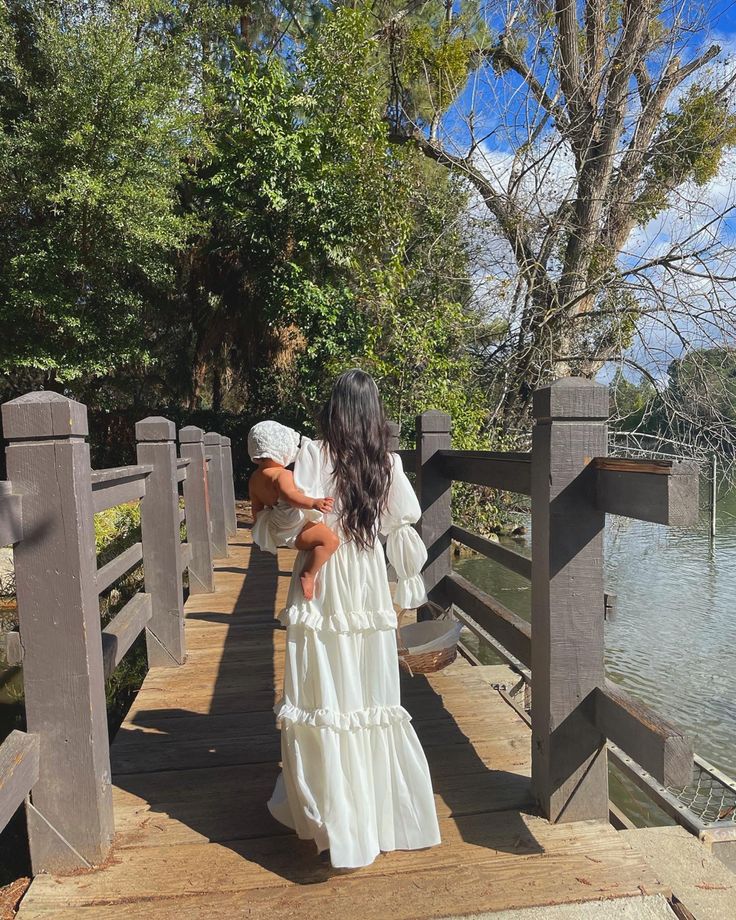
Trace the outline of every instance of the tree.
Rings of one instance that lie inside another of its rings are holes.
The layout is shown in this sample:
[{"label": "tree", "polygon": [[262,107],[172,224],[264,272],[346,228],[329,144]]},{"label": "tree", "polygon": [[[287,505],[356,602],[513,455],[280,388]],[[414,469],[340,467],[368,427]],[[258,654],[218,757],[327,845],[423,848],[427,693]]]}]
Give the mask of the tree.
[{"label": "tree", "polygon": [[290,412],[296,422],[307,420],[333,374],[357,361],[376,374],[397,417],[408,418],[430,406],[454,406],[454,416],[477,435],[483,421],[483,404],[467,347],[479,324],[471,309],[464,192],[453,178],[409,149],[397,150],[389,143],[383,111],[383,86],[374,64],[376,47],[366,11],[344,9],[325,15],[295,61],[234,49],[219,84],[213,113],[212,155],[201,167],[188,199],[205,231],[186,260],[184,296],[195,332],[192,404],[209,397],[209,382],[232,370],[230,381],[255,412]]},{"label": "tree", "polygon": [[526,0],[513,4],[440,3],[388,12],[379,34],[387,60],[387,113],[395,142],[415,145],[423,154],[459,176],[474,190],[487,241],[485,297],[489,311],[506,320],[506,336],[483,352],[492,386],[500,390],[501,414],[509,418],[527,411],[534,388],[551,377],[576,373],[594,376],[606,361],[627,355],[635,365],[649,362],[631,346],[662,348],[667,328],[681,341],[728,339],[734,332],[733,283],[736,278],[736,254],[723,224],[733,209],[732,197],[709,189],[736,137],[732,70],[721,62],[719,45],[698,45],[705,33],[703,18],[687,18],[686,8],[665,8],[651,0],[558,0],[554,3]]},{"label": "tree", "polygon": [[736,348],[708,348],[694,350],[671,363],[668,372],[668,385],[663,396],[661,415],[668,423],[668,429],[673,435],[702,449],[716,450],[733,458],[736,447]]},{"label": "tree", "polygon": [[[3,397],[37,386],[62,388],[96,408],[118,413],[156,408],[178,419],[182,410],[229,411],[245,419],[272,414],[298,425],[307,424],[332,375],[357,362],[377,374],[392,413],[406,421],[427,407],[445,408],[454,415],[458,442],[474,447],[486,419],[485,400],[469,345],[488,334],[473,308],[466,192],[457,179],[415,151],[390,144],[374,19],[364,7],[330,10],[305,3],[289,7],[219,2],[151,4],[145,0],[90,4],[77,0],[44,3],[12,0],[0,24],[1,125],[0,200],[0,318],[11,333],[2,341]],[[115,414],[104,427],[112,432],[123,426]]]},{"label": "tree", "polygon": [[14,1],[0,13],[0,321],[4,330],[0,346],[0,370],[12,374],[18,385],[62,386],[74,380],[112,377],[127,365],[143,376],[159,331],[155,319],[157,302],[166,298],[173,279],[173,253],[182,248],[193,223],[178,207],[176,190],[197,141],[186,104],[187,78],[185,60],[173,45],[166,45],[148,17],[148,4],[34,4]]}]

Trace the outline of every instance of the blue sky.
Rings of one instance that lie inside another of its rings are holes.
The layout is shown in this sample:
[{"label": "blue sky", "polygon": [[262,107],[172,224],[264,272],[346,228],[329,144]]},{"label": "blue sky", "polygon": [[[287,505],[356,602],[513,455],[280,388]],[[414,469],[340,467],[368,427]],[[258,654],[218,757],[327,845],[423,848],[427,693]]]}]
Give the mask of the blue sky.
[{"label": "blue sky", "polygon": [[[473,76],[444,122],[443,142],[453,153],[467,153],[469,134],[465,120],[472,109],[476,114],[476,137],[488,131],[488,138],[476,161],[483,170],[503,184],[512,151],[527,135],[530,114],[528,92],[518,92],[521,80],[510,74],[501,80],[484,68],[475,84]],[[710,320],[709,292],[704,285],[691,281],[668,292],[674,314],[680,311],[676,329],[657,319],[642,324],[641,338],[628,354],[661,378],[670,360],[685,348],[734,341],[735,323],[726,317],[719,328]],[[695,197],[690,189],[682,195],[673,196],[672,208],[633,234],[627,246],[631,251],[622,257],[622,263],[637,261],[688,237],[694,226],[701,228],[706,220],[691,204]],[[681,53],[685,61],[715,41],[722,46],[721,60],[736,60],[736,0],[721,0],[710,7],[706,28],[701,34],[692,36],[692,43]],[[716,180],[702,191],[706,200],[705,207],[709,214],[736,202],[736,154],[724,156],[724,168]],[[504,277],[503,246],[488,236],[489,267],[480,267],[480,277],[485,272]],[[556,163],[549,171],[552,198],[560,187],[569,181],[570,166],[566,167],[564,152],[555,154]],[[733,241],[736,250],[736,217],[728,217],[719,224],[718,243]],[[481,295],[491,310],[504,311],[502,300],[489,287],[487,293]],[[729,309],[736,310],[736,292],[721,290],[718,294]],[[512,126],[518,115],[521,126],[515,139]],[[516,274],[508,253],[507,276]],[[668,279],[655,275],[657,284],[669,284]],[[697,313],[701,328],[694,328],[692,318]],[[736,271],[736,267],[729,261],[729,273]],[[724,264],[720,258],[712,263],[717,267]],[[719,306],[721,319],[725,311]],[[478,213],[486,210],[480,205]]]}]

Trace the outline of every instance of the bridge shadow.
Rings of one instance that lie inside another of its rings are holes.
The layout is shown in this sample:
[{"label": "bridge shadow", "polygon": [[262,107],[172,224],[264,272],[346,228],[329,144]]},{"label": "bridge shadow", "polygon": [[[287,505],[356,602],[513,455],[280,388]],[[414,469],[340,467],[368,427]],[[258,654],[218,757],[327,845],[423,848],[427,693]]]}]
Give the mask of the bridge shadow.
[{"label": "bridge shadow", "polygon": [[[543,852],[542,848],[523,819],[522,814],[538,814],[527,769],[530,756],[530,735],[525,733],[520,744],[517,731],[511,732],[516,737],[507,737],[509,722],[493,724],[493,716],[486,708],[482,694],[498,694],[489,683],[482,688],[466,689],[467,700],[459,704],[456,693],[465,686],[459,678],[450,702],[424,675],[410,676],[402,672],[402,704],[411,713],[414,727],[427,757],[435,794],[441,798],[445,807],[438,805],[438,814],[449,813],[464,843],[521,855]],[[514,764],[518,765],[519,773],[507,768]],[[472,716],[475,708],[477,717],[474,727]]]},{"label": "bridge shadow", "polygon": [[[179,674],[191,669],[191,687],[181,686],[182,707],[138,709],[131,724],[122,727],[112,751],[115,785],[148,803],[146,835],[162,814],[160,844],[214,841],[269,872],[297,884],[309,884],[333,878],[334,869],[317,855],[312,841],[300,841],[295,834],[272,818],[266,806],[280,768],[280,737],[273,711],[274,697],[281,694],[285,632],[273,617],[284,594],[287,553],[280,560],[253,547],[242,566],[229,559],[217,568],[218,594],[227,590],[224,579],[243,576],[227,611],[221,599],[208,604],[202,595],[187,616],[188,623],[210,624],[212,629],[194,629],[189,660]],[[462,842],[524,855],[541,850],[517,810],[531,805],[526,776],[488,767],[425,677],[403,680],[403,697],[428,756],[435,790],[454,819]],[[136,827],[122,830],[122,842],[136,845]],[[507,814],[494,834],[494,812],[503,811]],[[210,683],[204,675],[207,669],[217,670]],[[227,626],[224,638],[218,639],[219,625]]]}]

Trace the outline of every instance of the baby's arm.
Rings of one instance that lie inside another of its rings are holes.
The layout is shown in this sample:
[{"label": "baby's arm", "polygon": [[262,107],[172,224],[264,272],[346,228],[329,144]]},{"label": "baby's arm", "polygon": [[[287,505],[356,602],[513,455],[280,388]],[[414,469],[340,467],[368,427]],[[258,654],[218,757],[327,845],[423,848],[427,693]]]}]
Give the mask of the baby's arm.
[{"label": "baby's arm", "polygon": [[307,496],[296,486],[293,475],[290,471],[285,470],[279,476],[276,482],[277,488],[282,498],[294,507],[309,510],[316,510],[326,513],[332,510],[333,500],[330,498],[324,498],[314,499]]}]

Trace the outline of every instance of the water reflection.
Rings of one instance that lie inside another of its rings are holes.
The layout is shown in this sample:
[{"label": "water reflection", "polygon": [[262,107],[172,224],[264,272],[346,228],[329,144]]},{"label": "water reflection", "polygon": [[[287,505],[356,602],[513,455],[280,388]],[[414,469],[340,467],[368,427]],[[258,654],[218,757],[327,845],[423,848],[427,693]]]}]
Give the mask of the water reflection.
[{"label": "water reflection", "polygon": [[[703,512],[697,528],[679,529],[608,516],[606,539],[606,589],[618,594],[618,616],[606,625],[606,662],[609,675],[688,732],[698,753],[731,775],[736,773],[736,505],[736,490],[719,496],[716,541],[709,539],[707,501],[703,494]],[[523,617],[530,618],[531,594],[529,582],[486,559],[473,557],[455,561],[457,570]],[[514,543],[515,548],[530,552],[528,544]]]}]

